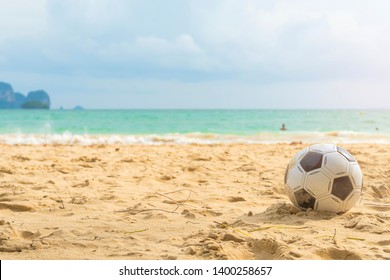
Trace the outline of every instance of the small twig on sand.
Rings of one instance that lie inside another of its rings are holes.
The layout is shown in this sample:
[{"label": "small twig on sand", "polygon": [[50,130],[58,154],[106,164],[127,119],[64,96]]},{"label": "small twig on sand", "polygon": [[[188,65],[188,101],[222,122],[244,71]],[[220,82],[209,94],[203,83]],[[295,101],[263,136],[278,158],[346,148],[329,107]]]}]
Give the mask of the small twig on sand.
[{"label": "small twig on sand", "polygon": [[124,210],[118,210],[113,212],[116,213],[128,213],[132,215],[135,215],[143,212],[156,211],[162,211],[162,212],[178,214],[179,213],[171,212],[173,211],[169,211],[162,209],[157,208],[149,209],[142,209],[138,210],[133,208],[131,209],[128,208]]},{"label": "small twig on sand", "polygon": [[177,201],[166,195],[169,194],[183,191],[184,189],[182,190],[180,190],[163,194],[157,193],[156,191],[156,194],[164,197],[169,199],[169,200],[174,202],[178,206],[172,211],[173,213],[176,212],[179,207],[183,205],[188,201],[192,194],[192,190],[186,190],[190,192],[189,193],[187,197],[184,201]]},{"label": "small twig on sand", "polygon": [[233,227],[232,227],[225,222],[224,223],[220,223],[215,221],[213,222],[215,223],[222,227],[223,228],[227,228],[231,229],[236,232],[248,237],[251,237],[251,235],[245,232],[240,230]]},{"label": "small twig on sand", "polygon": [[124,232],[125,234],[129,234],[138,233],[144,232],[148,230],[148,228],[145,229],[132,231],[128,232]]},{"label": "small twig on sand", "polygon": [[68,188],[68,192],[71,199],[70,203],[73,204],[75,203],[76,198],[73,196],[72,195],[69,189]]},{"label": "small twig on sand", "polygon": [[348,240],[354,240],[361,241],[365,241],[365,239],[363,238],[349,236],[345,238]]},{"label": "small twig on sand", "polygon": [[62,197],[59,195],[57,191],[55,193],[59,199],[58,202],[60,202],[62,206],[58,207],[61,209],[65,209],[64,203]]},{"label": "small twig on sand", "polygon": [[199,224],[201,223],[190,222],[192,221],[187,221],[186,224],[190,223],[191,224]]},{"label": "small twig on sand", "polygon": [[[155,211],[159,211],[169,213],[179,214],[176,211],[182,206],[189,200],[191,196],[193,191],[191,190],[186,189],[182,189],[180,190],[179,190],[162,194],[156,192],[155,194],[166,198],[173,202],[173,204],[177,204],[176,205],[175,209],[171,210],[171,211],[159,208],[135,209],[140,205],[137,205],[131,208],[130,207],[124,210],[118,210],[113,212],[118,213],[128,213],[132,215],[135,215],[144,212]],[[178,201],[173,199],[166,194],[178,193],[176,192],[181,192],[184,190],[189,191],[189,193],[186,199]],[[147,204],[151,206],[155,206],[149,203]]]},{"label": "small twig on sand", "polygon": [[302,229],[309,228],[306,226],[291,226],[275,225],[268,225],[270,226],[266,226],[249,230],[247,231],[252,232],[266,230],[271,228],[284,229]]}]

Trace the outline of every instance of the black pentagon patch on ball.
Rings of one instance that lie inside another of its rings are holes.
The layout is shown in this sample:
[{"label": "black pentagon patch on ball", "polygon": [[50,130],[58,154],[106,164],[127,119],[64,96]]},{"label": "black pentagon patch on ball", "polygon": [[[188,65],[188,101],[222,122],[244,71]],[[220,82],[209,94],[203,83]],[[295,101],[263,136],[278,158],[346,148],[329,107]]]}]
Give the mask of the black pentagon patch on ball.
[{"label": "black pentagon patch on ball", "polygon": [[294,193],[297,202],[299,206],[306,209],[310,208],[314,209],[315,202],[315,198],[309,193],[306,190],[302,189]]},{"label": "black pentagon patch on ball", "polygon": [[305,171],[308,172],[317,169],[321,167],[322,163],[323,154],[315,152],[308,152],[302,159],[300,162],[300,164]]},{"label": "black pentagon patch on ball", "polygon": [[334,181],[332,189],[332,194],[337,197],[344,201],[351,193],[353,190],[353,186],[349,176],[346,176],[342,177],[334,179]]},{"label": "black pentagon patch on ball", "polygon": [[346,150],[342,148],[337,146],[337,151],[341,154],[350,162],[356,162],[355,158]]}]

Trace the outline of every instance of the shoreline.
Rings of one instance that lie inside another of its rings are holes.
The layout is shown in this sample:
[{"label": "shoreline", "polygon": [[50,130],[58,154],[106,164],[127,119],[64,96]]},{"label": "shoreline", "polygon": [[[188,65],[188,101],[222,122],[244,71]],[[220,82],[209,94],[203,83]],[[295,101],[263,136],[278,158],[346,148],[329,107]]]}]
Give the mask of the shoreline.
[{"label": "shoreline", "polygon": [[115,145],[119,144],[128,145],[134,144],[157,145],[169,143],[174,144],[267,144],[288,144],[297,142],[306,144],[319,143],[354,144],[390,144],[390,134],[379,133],[377,132],[373,133],[346,131],[316,132],[301,132],[279,131],[277,132],[260,132],[255,134],[245,135],[206,133],[195,132],[191,133],[144,134],[74,134],[69,132],[65,132],[60,134],[44,133],[22,133],[0,134],[0,144],[7,144],[12,145],[16,144],[47,145],[79,145],[83,146],[103,144],[106,145]]}]

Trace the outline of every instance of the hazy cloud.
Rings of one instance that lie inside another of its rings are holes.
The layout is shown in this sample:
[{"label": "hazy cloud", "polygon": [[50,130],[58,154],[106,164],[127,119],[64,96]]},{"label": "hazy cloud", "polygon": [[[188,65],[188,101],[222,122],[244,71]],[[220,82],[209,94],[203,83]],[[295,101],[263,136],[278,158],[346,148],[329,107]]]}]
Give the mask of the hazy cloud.
[{"label": "hazy cloud", "polygon": [[[390,73],[390,57],[387,52],[390,46],[388,13],[390,2],[382,0],[364,1],[329,1],[246,0],[242,1],[226,0],[207,1],[203,0],[190,1],[178,0],[164,1],[142,0],[36,0],[3,0],[0,12],[0,69],[1,79],[20,84],[22,88],[28,88],[27,81],[40,81],[60,94],[77,90],[77,85],[67,86],[69,80],[77,81],[85,94],[96,91],[95,87],[81,82],[86,80],[90,84],[106,81],[105,85],[116,86],[124,94],[135,89],[141,94],[159,89],[158,84],[167,91],[196,94],[193,89],[199,88],[210,95],[216,92],[224,92],[232,96],[226,99],[238,100],[243,93],[239,87],[252,92],[251,98],[257,94],[262,95],[261,102],[272,99],[278,88],[291,89],[292,93],[299,94],[309,88],[303,85],[314,83],[324,90],[333,91],[338,87],[349,96],[357,92],[367,91],[371,82],[388,86],[387,77]],[[64,82],[57,91],[53,82],[45,81],[45,77],[50,77],[58,83]],[[377,100],[382,100],[383,93],[377,93]],[[235,89],[241,93],[233,93],[228,87]],[[271,97],[262,98],[267,92]],[[285,93],[287,101],[291,93]]]}]

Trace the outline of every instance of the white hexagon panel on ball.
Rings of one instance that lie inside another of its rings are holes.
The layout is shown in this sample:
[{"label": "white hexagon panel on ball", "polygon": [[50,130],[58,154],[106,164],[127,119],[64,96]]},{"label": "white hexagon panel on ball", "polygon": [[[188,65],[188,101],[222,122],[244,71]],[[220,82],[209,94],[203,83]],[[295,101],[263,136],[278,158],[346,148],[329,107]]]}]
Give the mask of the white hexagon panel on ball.
[{"label": "white hexagon panel on ball", "polygon": [[330,194],[331,190],[331,186],[332,180],[327,175],[322,172],[318,170],[308,174],[306,180],[305,187],[309,193],[310,193],[315,197],[317,198],[323,196],[327,194]]},{"label": "white hexagon panel on ball", "polygon": [[320,152],[320,153],[324,154],[337,151],[337,147],[335,145],[331,144],[315,144],[311,146],[310,147],[310,151],[316,152]]},{"label": "white hexagon panel on ball", "polygon": [[339,213],[340,211],[341,206],[341,202],[335,198],[331,196],[329,196],[322,199],[317,200],[316,206],[316,210],[321,211],[326,211],[335,213]]},{"label": "white hexagon panel on ball", "polygon": [[356,187],[356,188],[361,189],[363,184],[363,177],[362,172],[358,164],[356,163],[352,163],[350,167],[350,169],[351,177]]},{"label": "white hexagon panel on ball", "polygon": [[300,186],[301,187],[303,182],[305,173],[304,172],[300,167],[299,165],[295,165],[287,171],[287,175],[286,182],[287,186],[293,191],[297,190]]},{"label": "white hexagon panel on ball", "polygon": [[342,175],[347,173],[348,172],[349,162],[346,158],[337,152],[336,152],[325,155],[324,161],[324,165],[326,169],[336,176]]}]

